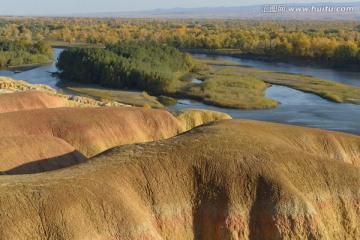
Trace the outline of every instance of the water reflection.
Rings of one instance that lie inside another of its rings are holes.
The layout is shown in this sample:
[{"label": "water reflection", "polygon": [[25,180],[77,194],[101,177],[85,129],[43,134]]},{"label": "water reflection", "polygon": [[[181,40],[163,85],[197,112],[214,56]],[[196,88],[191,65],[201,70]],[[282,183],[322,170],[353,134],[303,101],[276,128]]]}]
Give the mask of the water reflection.
[{"label": "water reflection", "polygon": [[200,84],[203,82],[201,80],[194,78],[192,79],[192,83],[196,84]]}]

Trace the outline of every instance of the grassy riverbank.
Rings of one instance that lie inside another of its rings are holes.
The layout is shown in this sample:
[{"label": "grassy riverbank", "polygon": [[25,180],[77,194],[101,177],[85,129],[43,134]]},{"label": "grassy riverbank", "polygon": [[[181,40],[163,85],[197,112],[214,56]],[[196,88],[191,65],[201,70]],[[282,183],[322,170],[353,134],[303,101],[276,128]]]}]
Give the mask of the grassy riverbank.
[{"label": "grassy riverbank", "polygon": [[264,96],[264,92],[270,85],[256,78],[245,76],[215,74],[209,76],[200,84],[192,84],[190,87],[181,89],[185,95],[191,98],[199,99],[203,102],[211,105],[228,108],[245,109],[263,109],[276,107],[279,103]]},{"label": "grassy riverbank", "polygon": [[240,64],[226,61],[216,60],[208,59],[204,59],[198,58],[200,59],[196,59],[197,63],[202,64],[212,65],[221,66],[233,66],[238,67],[243,66],[241,67],[245,67],[247,66]]},{"label": "grassy riverbank", "polygon": [[202,83],[183,82],[178,84],[176,91],[181,97],[195,99],[211,105],[228,108],[245,109],[260,109],[273,108],[279,105],[279,103],[271,99],[265,97],[264,91],[271,85],[281,85],[296,89],[301,91],[315,94],[321,97],[337,103],[349,103],[360,104],[360,88],[353,87],[332,81],[328,80],[304,75],[284,73],[265,70],[260,70],[244,66],[230,67],[225,68],[220,66],[228,66],[226,62],[217,61],[219,68],[212,67],[213,61],[205,61],[197,58],[193,76],[202,80]]},{"label": "grassy riverbank", "polygon": [[82,95],[95,98],[100,100],[104,102],[109,101],[114,101],[130,105],[139,107],[156,108],[164,108],[164,106],[158,101],[156,97],[151,96],[145,92],[138,91],[122,90],[115,90],[103,87],[93,84],[85,84],[77,82],[61,81],[57,85],[62,88],[78,93]]},{"label": "grassy riverbank", "polygon": [[[339,103],[350,103],[360,104],[360,88],[353,87],[332,81],[304,75],[292,74],[265,70],[261,70],[239,65],[232,67],[226,62],[217,61],[219,67],[212,67],[215,62],[199,59],[195,59],[195,67],[191,75],[179,77],[174,82],[176,83],[172,92],[166,95],[173,97],[194,99],[210,105],[227,108],[244,109],[262,109],[273,108],[279,105],[279,103],[265,96],[265,90],[272,85],[280,85],[315,94],[331,101]],[[119,102],[136,106],[150,106],[154,108],[162,108],[164,107],[157,99],[144,92],[140,91],[115,90],[102,87],[98,85],[86,84],[75,82],[61,81],[59,86],[78,93],[104,100],[108,99]],[[202,83],[192,83],[191,78],[201,79]]]},{"label": "grassy riverbank", "polygon": [[50,64],[54,61],[53,60],[49,60],[49,61],[41,63],[27,64],[25,64],[17,66],[8,66],[6,69],[7,71],[22,72],[28,71],[39,67],[45,65]]},{"label": "grassy riverbank", "polygon": [[321,97],[337,103],[348,103],[348,102],[360,104],[360,88],[354,87],[336,82],[328,80],[305,75],[297,74],[286,73],[264,70],[260,70],[248,68],[231,68],[221,69],[217,70],[217,74],[227,75],[250,76],[259,79],[263,82],[276,85],[280,85],[290,87],[301,91],[315,94]]}]

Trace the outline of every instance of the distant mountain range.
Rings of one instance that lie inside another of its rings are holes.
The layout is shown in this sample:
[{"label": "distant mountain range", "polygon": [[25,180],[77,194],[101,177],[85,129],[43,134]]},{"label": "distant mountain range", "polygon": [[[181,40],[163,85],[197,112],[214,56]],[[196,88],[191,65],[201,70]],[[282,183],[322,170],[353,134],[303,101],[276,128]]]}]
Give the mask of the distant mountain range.
[{"label": "distant mountain range", "polygon": [[[76,17],[114,18],[165,18],[180,19],[187,18],[198,19],[202,18],[213,19],[253,19],[264,20],[268,19],[279,20],[330,20],[351,20],[360,21],[360,2],[335,3],[331,2],[323,2],[319,3],[301,3],[279,4],[285,6],[285,11],[272,12],[267,11],[271,4],[248,6],[220,7],[187,8],[158,9],[146,11],[111,12],[87,13],[78,13],[57,15],[55,16]],[[290,8],[303,7],[313,7],[354,7],[354,10],[350,12],[333,12],[303,11],[290,11]]]}]

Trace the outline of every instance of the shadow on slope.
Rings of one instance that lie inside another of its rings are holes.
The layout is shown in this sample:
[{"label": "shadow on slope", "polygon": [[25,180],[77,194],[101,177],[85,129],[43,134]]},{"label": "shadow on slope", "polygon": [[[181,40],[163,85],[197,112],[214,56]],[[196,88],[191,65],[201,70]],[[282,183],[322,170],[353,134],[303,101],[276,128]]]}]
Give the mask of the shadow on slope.
[{"label": "shadow on slope", "polygon": [[21,165],[6,171],[3,172],[7,175],[29,174],[32,174],[52,171],[76,165],[84,161],[87,158],[78,151],[73,151],[73,152],[59,156],[54,157],[30,162]]}]

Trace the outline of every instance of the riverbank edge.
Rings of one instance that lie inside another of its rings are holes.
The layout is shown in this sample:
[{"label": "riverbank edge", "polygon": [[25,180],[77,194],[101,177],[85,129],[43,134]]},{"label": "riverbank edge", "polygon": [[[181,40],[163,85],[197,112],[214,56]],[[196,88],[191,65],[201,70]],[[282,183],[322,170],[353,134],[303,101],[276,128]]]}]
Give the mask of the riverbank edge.
[{"label": "riverbank edge", "polygon": [[22,72],[31,70],[42,66],[50,64],[54,62],[54,60],[49,60],[49,61],[41,63],[26,64],[14,66],[9,66],[4,70],[7,71],[17,71]]},{"label": "riverbank edge", "polygon": [[[335,97],[329,96],[327,96],[326,92],[324,93],[321,91],[302,89],[304,88],[294,86],[290,84],[274,82],[270,80],[262,79],[260,80],[264,82],[271,85],[278,86],[282,86],[290,88],[307,93],[316,95],[324,99],[335,103],[344,104],[348,103],[356,105],[360,105],[360,96],[355,98],[356,97],[345,97],[340,100]],[[277,73],[286,74],[286,72],[268,70],[269,73]],[[360,88],[359,87],[343,84],[348,87],[360,90]],[[327,79],[321,79],[329,82],[333,82],[335,83],[342,84],[335,81]],[[260,71],[264,69],[260,69],[252,68],[256,71]],[[303,74],[287,73],[288,74],[298,75],[302,75]],[[220,65],[215,65],[210,65],[212,66],[223,67]],[[244,68],[244,66],[243,66],[239,66],[237,67]],[[309,77],[316,78],[318,77],[310,76]],[[202,77],[206,79],[206,76]],[[223,61],[221,60],[216,60],[219,61]],[[259,109],[263,109],[265,108],[261,108]],[[247,67],[246,64],[245,67]],[[221,54],[216,54],[219,55]]]},{"label": "riverbank edge", "polygon": [[[196,101],[207,105],[217,107],[224,109],[250,110],[257,110],[272,109],[277,107],[282,104],[274,100],[278,105],[271,107],[246,108],[236,107],[232,107],[228,105],[224,104],[217,104],[211,101],[207,101],[207,100],[200,96],[193,95],[183,92],[176,91],[172,93],[154,94],[149,92],[150,96],[154,97],[162,104],[161,98],[163,97],[175,100],[177,102],[182,99],[187,99]],[[70,81],[63,79],[61,79],[57,85],[65,90],[75,92],[78,94],[81,94],[85,96],[91,97],[95,99],[99,99],[99,97],[84,91],[71,89],[74,85],[78,88],[82,88],[84,84],[80,83],[77,87],[76,82]],[[108,89],[105,87],[95,84],[100,88],[98,89],[103,89],[109,91],[117,91],[113,89]],[[269,84],[269,85],[264,91],[264,92],[273,85],[274,84]],[[164,109],[170,107],[173,105],[164,105]],[[117,90],[122,91],[131,92],[131,90],[127,91],[128,90],[119,89]],[[137,104],[133,104],[135,106],[142,106]],[[91,86],[92,87],[96,86],[93,83]],[[132,104],[131,102],[125,102],[128,104]]]},{"label": "riverbank edge", "polygon": [[[138,91],[134,91],[130,89],[126,90],[127,89],[112,89],[102,86],[98,84],[88,84],[71,81],[65,79],[59,78],[59,81],[56,86],[66,91],[69,91],[77,95],[89,97],[100,101],[111,100],[138,107],[144,107],[144,106],[158,109],[162,109],[167,108],[159,101],[158,96],[153,95],[145,96],[144,92]],[[82,89],[92,88],[96,90],[100,90],[112,92],[125,92],[130,94],[137,92],[143,97],[144,103],[139,103],[135,100],[132,101],[130,97],[125,101],[115,99],[105,95],[98,95],[92,94],[87,91],[81,90]],[[155,101],[151,98],[156,98],[156,101]],[[72,88],[79,88],[75,89]]]},{"label": "riverbank edge", "polygon": [[274,58],[268,56],[245,53],[241,53],[235,50],[218,49],[214,50],[196,49],[185,49],[179,48],[179,50],[183,52],[187,52],[191,54],[204,54],[216,56],[225,56],[234,57],[242,59],[253,60],[259,61],[266,62],[289,64],[296,66],[303,67],[311,67],[321,69],[330,69],[340,71],[351,71],[356,73],[360,73],[360,68],[356,65],[350,65],[346,67],[335,67],[330,63],[322,62],[314,60],[289,59]]},{"label": "riverbank edge", "polygon": [[[281,103],[274,100],[278,104],[271,107],[253,107],[249,108],[243,107],[237,107],[225,104],[217,103],[205,99],[205,96],[198,96],[184,92],[177,91],[172,93],[154,94],[150,92],[151,96],[156,97],[157,101],[162,102],[159,100],[161,96],[172,98],[177,101],[181,99],[187,99],[197,101],[207,105],[221,108],[226,109],[249,110],[256,110],[273,109],[281,105]],[[322,94],[321,93],[309,91],[289,85],[283,84],[277,84],[263,80],[262,81],[270,86],[263,90],[265,91],[272,86],[282,86],[297,90],[306,93],[313,94],[326,100],[332,102],[339,104],[349,104],[360,105],[360,99],[346,99],[343,101],[338,101],[335,99]],[[62,79],[57,85],[61,84],[61,87],[69,90],[67,85],[66,80]],[[87,95],[91,97],[96,98],[98,97],[87,93]],[[84,92],[80,91],[75,91],[80,94],[84,94]],[[100,88],[104,88],[102,85],[96,85]],[[72,84],[76,84],[76,82],[69,82]],[[112,91],[114,89],[107,89],[108,91]],[[81,84],[77,87],[81,88]],[[119,89],[121,92],[125,90]],[[169,107],[166,104],[165,107]]]},{"label": "riverbank edge", "polygon": [[[278,103],[278,105],[273,107],[265,108],[240,108],[228,107],[220,104],[216,104],[210,101],[206,101],[206,100],[199,96],[190,95],[186,93],[176,92],[178,93],[174,93],[166,94],[165,96],[173,98],[180,100],[181,99],[187,99],[197,101],[204,104],[225,109],[249,110],[257,110],[272,109],[276,108],[281,105],[281,102],[277,102],[277,101],[271,98],[270,98]],[[269,88],[272,86],[281,86],[296,90],[301,92],[315,95],[330,102],[336,103],[339,104],[349,104],[360,105],[360,97],[359,99],[355,99],[351,98],[346,99],[342,102],[318,93],[310,91],[284,84],[275,84],[270,82],[264,81],[265,83],[269,84],[269,87],[264,90],[264,92]]]},{"label": "riverbank edge", "polygon": [[[281,103],[276,101],[277,100],[272,99],[270,99],[274,101],[278,104],[276,106],[270,107],[247,108],[235,107],[233,107],[221,104],[217,104],[211,101],[208,101],[199,96],[191,95],[184,93],[176,92],[178,93],[172,93],[164,95],[162,96],[173,98],[178,101],[179,100],[183,99],[187,99],[199,102],[209,106],[217,107],[223,109],[229,109],[242,110],[246,111],[247,110],[259,110],[274,109],[281,105]],[[265,91],[272,86],[272,85],[265,89]],[[167,107],[169,106],[164,106]]]},{"label": "riverbank edge", "polygon": [[264,82],[272,85],[273,86],[281,86],[289,88],[306,93],[315,95],[321,98],[334,103],[341,104],[349,104],[360,105],[360,98],[358,99],[348,98],[341,102],[342,101],[337,101],[337,100],[330,97],[328,97],[319,93],[306,90],[300,88],[294,87],[290,85],[282,84],[275,84],[268,81],[264,81]]},{"label": "riverbank edge", "polygon": [[18,73],[27,71],[38,68],[39,67],[44,66],[50,64],[54,62],[54,60],[49,60],[49,61],[41,63],[37,63],[27,64],[12,66],[8,66],[0,70],[5,71],[14,72]]}]

